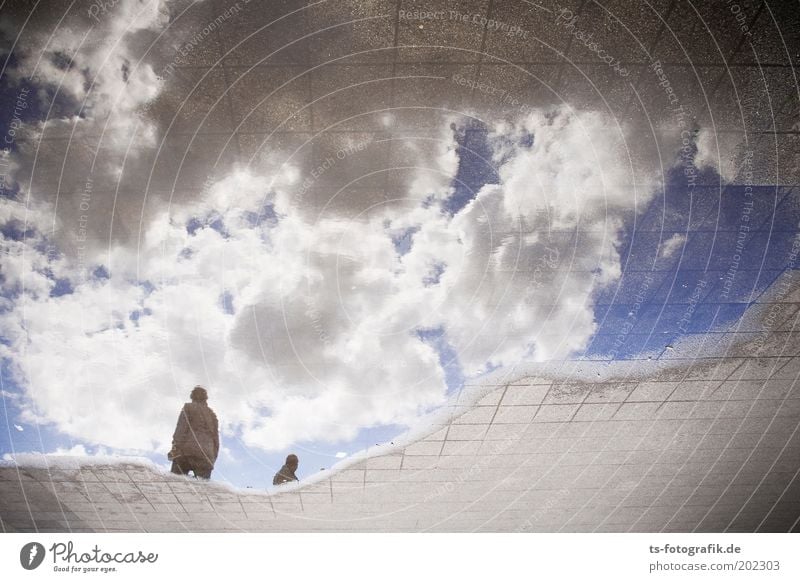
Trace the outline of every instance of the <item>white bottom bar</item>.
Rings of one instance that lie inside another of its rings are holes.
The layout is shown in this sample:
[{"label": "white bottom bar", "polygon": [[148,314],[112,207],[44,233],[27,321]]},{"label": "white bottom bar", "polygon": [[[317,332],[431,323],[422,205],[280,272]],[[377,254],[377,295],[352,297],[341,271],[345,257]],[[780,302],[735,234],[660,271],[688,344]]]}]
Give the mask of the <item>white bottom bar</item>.
[{"label": "white bottom bar", "polygon": [[[569,580],[606,578],[618,581],[716,579],[721,576],[752,580],[800,580],[800,537],[790,534],[389,534],[225,534],[5,534],[0,537],[0,571],[4,580],[167,580],[256,580],[265,581],[322,579],[383,581],[436,580]],[[29,567],[38,560],[41,564],[31,571],[22,566],[25,561]],[[31,542],[40,544],[31,556]]]}]

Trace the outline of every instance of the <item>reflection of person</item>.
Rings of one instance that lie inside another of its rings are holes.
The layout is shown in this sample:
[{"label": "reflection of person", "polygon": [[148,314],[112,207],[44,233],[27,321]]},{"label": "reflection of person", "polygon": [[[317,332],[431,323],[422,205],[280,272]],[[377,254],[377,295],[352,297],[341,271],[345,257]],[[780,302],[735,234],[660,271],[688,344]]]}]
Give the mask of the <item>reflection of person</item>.
[{"label": "reflection of person", "polygon": [[273,479],[273,485],[278,485],[293,481],[299,481],[295,474],[295,472],[300,464],[297,456],[293,454],[289,454],[286,459],[285,463],[275,475]]},{"label": "reflection of person", "polygon": [[179,416],[173,439],[172,450],[168,457],[173,461],[171,471],[176,474],[185,475],[192,471],[197,478],[209,479],[218,455],[219,446],[218,420],[215,414],[207,405],[208,396],[206,390],[200,386],[196,386],[191,393],[191,402],[185,404]]}]

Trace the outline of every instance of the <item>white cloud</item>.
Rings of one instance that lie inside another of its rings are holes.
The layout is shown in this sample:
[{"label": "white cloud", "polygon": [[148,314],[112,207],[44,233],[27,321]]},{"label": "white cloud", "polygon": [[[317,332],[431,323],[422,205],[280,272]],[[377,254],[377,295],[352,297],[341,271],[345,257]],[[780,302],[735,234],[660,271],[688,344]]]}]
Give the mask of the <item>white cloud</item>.
[{"label": "white cloud", "polygon": [[697,149],[694,161],[697,168],[712,168],[720,175],[725,182],[733,182],[737,174],[737,163],[741,163],[740,157],[742,153],[742,141],[738,134],[732,133],[714,133],[710,128],[702,128],[698,130],[695,142]]},{"label": "white cloud", "polygon": [[40,452],[35,452],[5,453],[2,458],[3,461],[11,462],[30,457],[48,458],[51,457],[64,457],[68,456],[77,457],[108,457],[112,454],[103,447],[99,447],[93,452],[89,450],[82,444],[78,444],[69,448],[59,447],[52,451],[46,453]]},{"label": "white cloud", "polygon": [[441,306],[436,322],[444,327],[468,373],[483,371],[489,363],[496,366],[514,363],[530,355],[537,360],[560,359],[584,347],[594,331],[592,294],[621,275],[617,248],[623,213],[648,202],[653,184],[631,189],[633,171],[642,171],[630,161],[625,147],[627,136],[612,125],[608,119],[596,113],[571,114],[565,111],[536,111],[514,127],[506,125],[495,139],[507,142],[509,136],[519,136],[522,130],[535,135],[533,149],[518,147],[514,156],[499,167],[500,185],[486,185],[477,196],[446,228],[451,237],[439,297],[431,303]]},{"label": "white cloud", "polygon": [[[388,423],[406,424],[445,399],[445,375],[435,348],[416,333],[421,329],[441,329],[469,375],[526,359],[558,359],[584,347],[594,331],[593,294],[620,277],[618,246],[623,214],[647,203],[651,184],[630,188],[641,169],[628,157],[626,132],[600,114],[544,111],[496,128],[491,138],[497,148],[500,184],[486,186],[454,217],[440,211],[458,167],[455,144],[444,127],[433,171],[420,171],[400,197],[429,203],[386,208],[352,221],[332,213],[313,220],[296,206],[297,172],[289,165],[250,170],[233,168],[192,200],[157,206],[144,220],[134,243],[114,239],[63,254],[47,255],[48,225],[69,229],[69,214],[54,219],[48,196],[34,191],[35,205],[8,202],[3,217],[21,217],[39,230],[24,240],[4,240],[3,285],[11,302],[0,317],[9,345],[0,345],[0,355],[11,359],[16,380],[25,387],[24,420],[54,423],[67,434],[116,449],[167,450],[179,408],[194,384],[205,384],[227,435],[237,433],[250,446],[279,450],[301,440],[350,440],[363,428]],[[111,73],[125,56],[99,61],[101,54],[83,54],[103,90],[91,100],[93,112],[108,116],[112,152],[125,152],[137,107],[154,95],[148,66],[140,69],[141,97],[121,96],[130,87]],[[414,228],[412,247],[402,256],[396,252],[391,234]],[[524,131],[535,135],[534,148],[507,145]],[[68,88],[77,99],[88,97],[70,71]],[[74,292],[52,296],[59,279],[69,280]],[[112,174],[117,161],[111,154],[103,167]],[[107,30],[127,47],[122,29]],[[101,264],[109,277],[90,275]],[[66,33],[65,47],[76,40]],[[155,13],[146,26],[157,25]]]},{"label": "white cloud", "polygon": [[659,249],[659,258],[669,258],[673,256],[675,252],[685,244],[686,240],[686,236],[679,233],[675,233],[668,239],[662,242]]},{"label": "white cloud", "polygon": [[[398,263],[390,238],[374,223],[342,224],[336,220],[308,223],[291,216],[253,226],[249,213],[263,205],[265,180],[239,171],[208,189],[204,204],[180,207],[149,224],[138,251],[121,246],[86,257],[86,267],[105,263],[110,279],[70,277],[76,292],[51,298],[56,279],[37,272],[27,274],[38,282],[37,293],[27,292],[15,299],[14,310],[0,316],[13,344],[2,349],[17,362],[16,372],[33,404],[25,413],[28,420],[52,420],[66,433],[119,448],[165,449],[177,414],[189,388],[199,381],[210,386],[213,405],[227,425],[240,429],[247,444],[277,449],[299,439],[352,438],[363,425],[409,421],[421,410],[441,402],[444,394],[443,375],[433,348],[405,334],[388,330],[385,319],[396,307],[388,303],[399,291],[393,275]],[[50,261],[30,248],[36,241],[28,240],[25,251],[67,277],[81,268],[67,255]],[[224,233],[205,226],[190,236],[185,226],[192,218],[204,220],[213,215],[222,221]],[[223,307],[227,293],[235,313]],[[285,190],[280,180],[272,180],[274,189]],[[265,419],[264,409],[274,412]]]},{"label": "white cloud", "polygon": [[[27,218],[50,232],[63,252],[74,253],[79,245],[105,245],[111,230],[111,208],[116,207],[116,221],[121,215],[132,218],[142,212],[128,212],[128,196],[109,196],[120,188],[125,192],[147,175],[151,161],[147,155],[157,143],[158,129],[155,123],[143,114],[143,107],[157,97],[163,87],[150,61],[153,56],[148,47],[167,23],[166,2],[133,0],[107,3],[107,10],[94,20],[85,7],[51,7],[34,11],[29,22],[24,21],[29,12],[21,11],[17,20],[8,17],[0,28],[4,37],[14,40],[15,65],[6,76],[29,108],[37,101],[46,118],[22,123],[16,132],[10,176],[38,206],[38,216]],[[115,237],[123,236],[127,230],[116,223]]]},{"label": "white cloud", "polygon": [[82,444],[78,444],[68,448],[58,447],[55,451],[48,454],[55,456],[90,456],[91,453]]},{"label": "white cloud", "polygon": [[140,31],[155,31],[165,27],[168,17],[165,2],[130,0],[122,0],[113,4],[103,18],[93,20],[86,11],[75,10],[63,12],[53,11],[49,16],[55,19],[63,16],[66,21],[40,23],[38,28],[29,24],[24,28],[18,23],[6,23],[3,31],[7,37],[15,37],[14,53],[17,65],[8,73],[19,81],[32,78],[41,87],[50,86],[55,87],[82,105],[88,119],[106,121],[109,116],[123,115],[134,110],[157,94],[159,86],[150,66],[140,60],[141,56],[133,48],[133,39]]}]

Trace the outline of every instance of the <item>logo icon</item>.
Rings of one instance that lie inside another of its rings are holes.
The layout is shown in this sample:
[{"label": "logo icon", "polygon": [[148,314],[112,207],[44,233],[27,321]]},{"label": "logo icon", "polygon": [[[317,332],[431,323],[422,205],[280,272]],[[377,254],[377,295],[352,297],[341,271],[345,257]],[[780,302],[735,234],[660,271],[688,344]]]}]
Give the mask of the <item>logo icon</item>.
[{"label": "logo icon", "polygon": [[27,570],[33,570],[40,566],[45,557],[45,549],[43,545],[37,542],[30,542],[23,546],[20,552],[20,562],[23,568]]}]

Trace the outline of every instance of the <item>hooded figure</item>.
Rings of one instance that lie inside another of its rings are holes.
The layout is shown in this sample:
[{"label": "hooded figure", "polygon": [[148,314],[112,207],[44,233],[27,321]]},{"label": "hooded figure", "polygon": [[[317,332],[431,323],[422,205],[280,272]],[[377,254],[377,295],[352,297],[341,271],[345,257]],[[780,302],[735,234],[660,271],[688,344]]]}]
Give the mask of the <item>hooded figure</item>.
[{"label": "hooded figure", "polygon": [[174,434],[172,448],[169,458],[173,461],[171,471],[176,474],[187,475],[191,470],[197,478],[209,479],[218,455],[219,446],[218,420],[215,414],[207,405],[208,396],[206,390],[200,386],[196,386],[191,393],[191,402],[185,404],[180,414]]},{"label": "hooded figure", "polygon": [[295,474],[295,472],[300,464],[297,456],[293,454],[287,456],[285,463],[275,475],[273,479],[273,485],[281,485],[281,484],[293,481],[299,481]]}]

